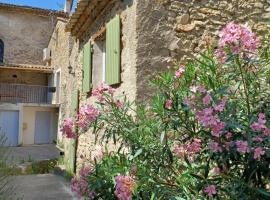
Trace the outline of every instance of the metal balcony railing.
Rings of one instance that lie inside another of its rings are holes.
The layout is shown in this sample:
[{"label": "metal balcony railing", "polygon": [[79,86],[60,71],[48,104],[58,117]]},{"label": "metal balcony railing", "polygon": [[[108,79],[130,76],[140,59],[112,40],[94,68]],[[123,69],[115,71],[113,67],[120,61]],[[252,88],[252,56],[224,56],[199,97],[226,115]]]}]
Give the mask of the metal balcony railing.
[{"label": "metal balcony railing", "polygon": [[51,104],[52,102],[52,93],[55,92],[55,88],[53,87],[42,86],[34,85],[16,84],[0,83],[0,102],[11,103],[30,103],[47,104]]}]

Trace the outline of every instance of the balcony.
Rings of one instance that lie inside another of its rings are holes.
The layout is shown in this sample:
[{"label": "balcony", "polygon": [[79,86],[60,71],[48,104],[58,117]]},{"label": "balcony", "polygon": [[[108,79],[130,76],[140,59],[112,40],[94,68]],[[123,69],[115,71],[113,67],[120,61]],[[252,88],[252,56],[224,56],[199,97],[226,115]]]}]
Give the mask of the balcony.
[{"label": "balcony", "polygon": [[0,102],[5,103],[30,103],[47,104],[51,104],[52,102],[52,96],[55,91],[55,88],[53,87],[42,86],[34,85],[16,84],[0,83]]}]

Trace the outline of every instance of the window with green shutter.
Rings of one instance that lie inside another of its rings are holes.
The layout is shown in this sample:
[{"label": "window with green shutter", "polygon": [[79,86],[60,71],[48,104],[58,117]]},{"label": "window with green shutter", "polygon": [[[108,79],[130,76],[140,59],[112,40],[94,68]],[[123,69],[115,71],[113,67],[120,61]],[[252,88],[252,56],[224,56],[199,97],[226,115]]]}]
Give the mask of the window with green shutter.
[{"label": "window with green shutter", "polygon": [[112,85],[120,83],[120,59],[121,53],[120,40],[121,34],[120,27],[121,29],[120,17],[121,16],[117,15],[106,25],[106,62],[105,77],[105,81],[108,85]]},{"label": "window with green shutter", "polygon": [[84,45],[83,52],[83,79],[82,88],[83,92],[87,93],[91,91],[92,71],[92,46],[90,42],[88,42]]}]

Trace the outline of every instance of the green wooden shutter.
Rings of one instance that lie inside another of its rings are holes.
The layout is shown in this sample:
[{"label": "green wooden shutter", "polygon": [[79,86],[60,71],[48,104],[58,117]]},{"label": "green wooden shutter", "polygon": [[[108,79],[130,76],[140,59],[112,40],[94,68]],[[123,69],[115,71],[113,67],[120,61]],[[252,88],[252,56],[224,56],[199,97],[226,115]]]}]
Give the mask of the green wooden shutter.
[{"label": "green wooden shutter", "polygon": [[[67,150],[65,158],[67,162],[66,163],[67,170],[72,173],[75,171],[75,167],[76,151],[76,141],[73,139],[69,139],[67,143]],[[79,92],[77,89],[72,92],[71,103],[71,115],[74,116],[76,115],[78,110],[79,104]]]},{"label": "green wooden shutter", "polygon": [[120,17],[121,16],[117,15],[106,25],[106,64],[105,77],[105,81],[108,85],[112,85],[120,83],[120,58],[121,54],[120,43],[120,39],[121,35],[120,30]]},{"label": "green wooden shutter", "polygon": [[68,144],[67,155],[67,160],[66,164],[65,164],[68,171],[72,173],[76,172],[75,171],[75,167],[76,163],[75,164],[76,154],[76,147],[75,149],[76,141],[73,139],[69,139],[68,143],[66,144]]},{"label": "green wooden shutter", "polygon": [[88,42],[84,45],[83,54],[83,82],[82,86],[83,92],[85,92],[87,93],[91,91],[92,72],[92,46],[90,42]]},{"label": "green wooden shutter", "polygon": [[74,115],[72,114],[76,114],[79,106],[79,92],[80,91],[76,90],[72,92],[71,106],[72,112],[71,114]]}]

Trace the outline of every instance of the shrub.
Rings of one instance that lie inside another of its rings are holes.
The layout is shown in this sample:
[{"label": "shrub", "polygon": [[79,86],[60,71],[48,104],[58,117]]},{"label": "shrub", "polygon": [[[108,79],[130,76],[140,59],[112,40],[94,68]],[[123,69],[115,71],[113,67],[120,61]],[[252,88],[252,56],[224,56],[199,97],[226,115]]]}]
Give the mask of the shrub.
[{"label": "shrub", "polygon": [[1,127],[0,129],[0,200],[4,200],[9,199],[13,195],[13,191],[14,189],[10,184],[9,173],[10,175],[11,171],[7,165],[6,161],[7,159],[8,153],[7,148],[4,147],[4,146],[6,142],[6,138],[4,134],[2,133],[1,132]]},{"label": "shrub", "polygon": [[[268,40],[262,37],[258,37],[246,26],[236,24],[232,22],[222,30],[218,47],[216,51],[209,49],[191,62],[184,66],[178,65],[175,70],[159,75],[151,82],[157,87],[156,94],[147,106],[131,103],[125,98],[116,98],[111,87],[104,85],[93,91],[93,96],[97,97],[96,107],[92,105],[82,106],[76,118],[66,120],[63,129],[63,134],[72,138],[78,137],[89,129],[102,141],[112,140],[120,146],[116,152],[102,152],[103,158],[92,162],[91,171],[83,178],[84,192],[79,192],[80,195],[93,199],[177,199],[235,199],[252,200],[256,199],[265,200],[270,198],[269,188],[270,174],[270,152],[269,148],[270,130],[270,114],[269,109],[270,97],[269,82],[270,84],[269,51]],[[80,182],[75,178],[73,184]]]}]

